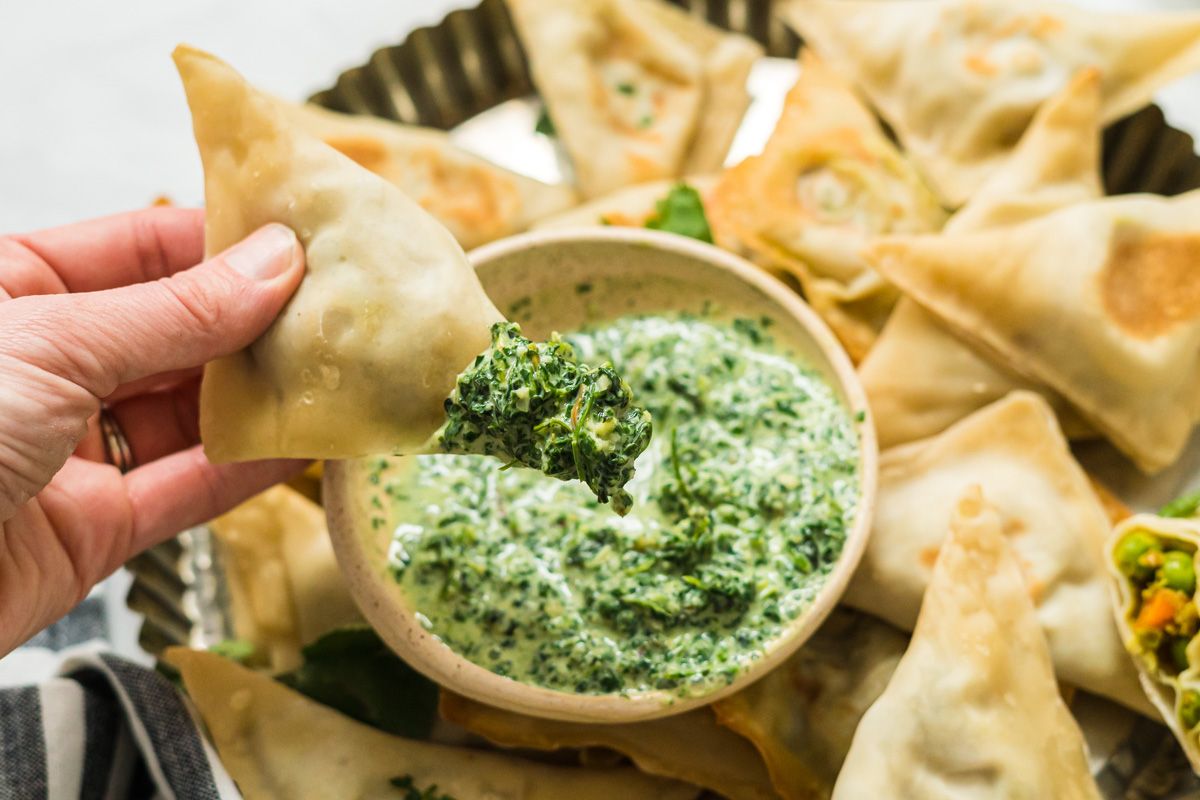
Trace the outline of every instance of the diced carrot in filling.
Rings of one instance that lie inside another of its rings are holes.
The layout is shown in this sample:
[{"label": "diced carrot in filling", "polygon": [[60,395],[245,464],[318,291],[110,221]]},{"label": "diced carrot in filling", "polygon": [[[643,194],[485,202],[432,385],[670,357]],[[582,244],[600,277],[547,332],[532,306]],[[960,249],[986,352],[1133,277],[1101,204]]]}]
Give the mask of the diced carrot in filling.
[{"label": "diced carrot in filling", "polygon": [[1167,589],[1161,589],[1151,595],[1143,605],[1135,623],[1137,627],[1159,630],[1165,628],[1183,608],[1187,601],[1187,597],[1178,592]]}]

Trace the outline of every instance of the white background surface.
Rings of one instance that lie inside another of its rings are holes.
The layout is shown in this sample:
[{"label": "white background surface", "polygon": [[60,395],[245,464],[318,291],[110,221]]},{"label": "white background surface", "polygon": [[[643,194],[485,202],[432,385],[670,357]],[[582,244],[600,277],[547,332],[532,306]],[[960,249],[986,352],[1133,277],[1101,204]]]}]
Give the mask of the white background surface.
[{"label": "white background surface", "polygon": [[331,85],[341,70],[363,63],[376,48],[400,42],[412,27],[438,22],[449,10],[471,4],[462,0],[131,0],[102,3],[91,0],[0,0],[0,233],[32,229],[146,205],[162,193],[184,206],[202,203],[202,180],[184,97],[170,59],[171,49],[182,41],[213,51],[230,62],[253,82],[287,98],[302,99]]},{"label": "white background surface", "polygon": [[[451,9],[471,5],[474,0],[354,0],[338,3],[316,0],[126,0],[114,4],[87,0],[47,0],[17,4],[16,0],[0,0],[0,233],[32,229],[148,205],[159,194],[185,206],[202,203],[202,181],[185,102],[169,57],[174,44],[187,42],[212,51],[231,62],[253,82],[286,98],[301,99],[332,84],[339,71],[363,63],[374,49],[399,42],[412,27],[436,23]],[[1196,135],[1200,130],[1200,80],[1200,75],[1173,85],[1159,99],[1172,123]],[[1109,10],[1200,9],[1200,0],[1074,0],[1088,8]],[[11,658],[0,660],[0,682],[34,679],[41,670]],[[125,618],[114,632],[116,649],[130,655],[136,651],[136,622]],[[106,602],[115,613],[121,610],[129,579],[118,576],[105,588]]]}]

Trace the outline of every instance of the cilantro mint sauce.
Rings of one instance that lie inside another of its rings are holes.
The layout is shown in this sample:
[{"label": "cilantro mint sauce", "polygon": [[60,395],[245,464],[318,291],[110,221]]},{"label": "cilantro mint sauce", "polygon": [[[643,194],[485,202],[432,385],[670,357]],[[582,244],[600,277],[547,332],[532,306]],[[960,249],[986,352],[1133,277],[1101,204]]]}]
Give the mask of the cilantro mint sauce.
[{"label": "cilantro mint sauce", "polygon": [[662,689],[681,695],[701,693],[734,680],[790,622],[807,609],[837,560],[857,510],[859,441],[852,415],[818,373],[799,364],[773,339],[769,320],[723,320],[714,315],[628,316],[565,336],[584,364],[611,363],[632,389],[635,402],[653,414],[655,435],[636,463],[636,475],[626,486],[634,501],[632,512],[621,518],[578,481],[562,482],[525,468],[502,469],[496,460],[483,456],[439,455],[373,462],[369,473],[377,524],[394,528],[388,561],[392,575],[425,626],[457,653],[496,673],[543,687],[584,694]]}]

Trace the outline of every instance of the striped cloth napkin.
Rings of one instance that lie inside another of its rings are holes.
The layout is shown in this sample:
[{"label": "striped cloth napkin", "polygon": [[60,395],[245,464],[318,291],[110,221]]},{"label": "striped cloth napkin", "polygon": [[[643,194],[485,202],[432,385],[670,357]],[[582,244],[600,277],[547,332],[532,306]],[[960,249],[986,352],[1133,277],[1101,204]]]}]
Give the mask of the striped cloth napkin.
[{"label": "striped cloth napkin", "polygon": [[[166,677],[146,667],[106,651],[107,644],[95,638],[105,632],[98,598],[90,598],[66,618],[35,637],[25,654],[58,661],[53,677],[33,685],[0,689],[0,800],[241,800],[241,796],[204,736],[179,691]],[[17,673],[30,681],[34,669]],[[88,645],[75,643],[90,638]]]}]

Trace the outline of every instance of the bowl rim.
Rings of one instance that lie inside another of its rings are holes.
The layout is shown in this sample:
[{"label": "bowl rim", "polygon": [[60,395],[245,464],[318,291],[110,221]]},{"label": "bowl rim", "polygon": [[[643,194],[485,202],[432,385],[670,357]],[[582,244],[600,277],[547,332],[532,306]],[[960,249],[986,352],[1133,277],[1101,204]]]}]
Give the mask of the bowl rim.
[{"label": "bowl rim", "polygon": [[413,667],[447,689],[487,704],[528,715],[568,721],[614,723],[641,721],[682,712],[717,701],[752,684],[784,662],[820,627],[844,594],[866,548],[870,535],[877,493],[878,447],[866,394],[849,357],[821,318],[786,284],[738,256],[698,240],[653,230],[599,226],[531,231],[483,245],[468,255],[477,270],[495,261],[546,247],[604,243],[646,246],[708,263],[755,288],[796,321],[829,366],[830,372],[852,415],[862,414],[855,422],[859,438],[859,500],[856,515],[837,561],[806,610],[782,628],[760,656],[726,684],[698,694],[680,696],[666,690],[600,694],[580,694],[542,687],[499,675],[460,656],[419,623],[414,611],[395,601],[395,595],[357,541],[354,498],[347,495],[351,462],[327,461],[322,490],[333,549],[356,603],[384,641]]}]

